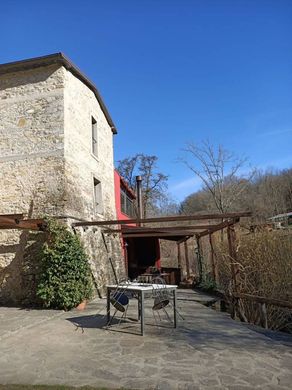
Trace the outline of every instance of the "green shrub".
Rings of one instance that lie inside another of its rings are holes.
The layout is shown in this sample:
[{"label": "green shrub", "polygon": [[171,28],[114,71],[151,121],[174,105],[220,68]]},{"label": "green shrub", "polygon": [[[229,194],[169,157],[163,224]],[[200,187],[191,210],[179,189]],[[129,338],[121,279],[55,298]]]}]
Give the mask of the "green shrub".
[{"label": "green shrub", "polygon": [[199,284],[198,287],[204,289],[202,290],[211,291],[216,290],[218,286],[217,287],[216,283],[210,274],[204,274],[202,280]]},{"label": "green shrub", "polygon": [[93,291],[91,273],[87,257],[78,237],[69,231],[66,226],[54,220],[47,220],[48,239],[43,246],[40,258],[41,274],[37,289],[37,295],[42,300],[44,307],[69,310],[76,306],[84,300],[91,298]]}]

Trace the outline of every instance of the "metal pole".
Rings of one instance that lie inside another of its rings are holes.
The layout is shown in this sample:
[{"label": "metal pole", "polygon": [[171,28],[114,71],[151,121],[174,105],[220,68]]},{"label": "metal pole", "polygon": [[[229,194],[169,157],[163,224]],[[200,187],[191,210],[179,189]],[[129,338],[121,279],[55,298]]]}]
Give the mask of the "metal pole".
[{"label": "metal pole", "polygon": [[111,288],[107,287],[107,324],[109,324],[110,320],[110,289]]},{"label": "metal pole", "polygon": [[178,327],[177,326],[177,308],[176,310],[177,302],[177,298],[176,289],[174,289],[173,292],[173,302],[174,318],[174,328]]},{"label": "metal pole", "polygon": [[[140,220],[143,219],[143,212],[142,195],[142,177],[140,176],[136,176],[136,180],[137,194],[138,212],[138,217]],[[138,224],[138,226],[142,226],[140,221]]]},{"label": "metal pole", "polygon": [[141,329],[141,334],[143,337],[144,333],[144,320],[145,322],[144,317],[144,291],[141,291],[140,294],[140,313]]}]

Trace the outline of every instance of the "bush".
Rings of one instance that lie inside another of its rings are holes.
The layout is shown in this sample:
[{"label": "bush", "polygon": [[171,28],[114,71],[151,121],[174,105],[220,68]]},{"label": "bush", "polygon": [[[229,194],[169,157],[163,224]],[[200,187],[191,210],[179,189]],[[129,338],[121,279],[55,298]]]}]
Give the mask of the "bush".
[{"label": "bush", "polygon": [[[239,268],[238,283],[239,281],[238,292],[282,300],[291,301],[292,297],[292,235],[290,231],[285,230],[283,231],[260,232],[248,235],[238,234],[237,256],[237,260]],[[227,295],[231,289],[231,273],[230,264],[231,260],[229,255],[227,242],[221,244],[217,242],[217,256],[219,267],[220,285]],[[277,330],[280,329],[292,332],[291,314],[291,310],[277,307],[272,305],[267,305],[268,324],[269,328]],[[258,305],[242,299],[242,310],[250,323],[260,324]]]},{"label": "bush", "polygon": [[91,273],[87,257],[78,237],[71,233],[66,226],[54,220],[47,220],[47,226],[48,238],[46,242],[43,246],[40,258],[41,274],[37,289],[37,295],[42,301],[44,306],[48,308],[62,309],[69,310],[76,306],[84,300],[91,298],[93,291]]},{"label": "bush", "polygon": [[205,274],[204,273],[202,280],[198,285],[197,287],[198,287],[206,291],[214,291],[216,290],[218,286],[217,287],[216,283],[213,278],[209,273]]}]

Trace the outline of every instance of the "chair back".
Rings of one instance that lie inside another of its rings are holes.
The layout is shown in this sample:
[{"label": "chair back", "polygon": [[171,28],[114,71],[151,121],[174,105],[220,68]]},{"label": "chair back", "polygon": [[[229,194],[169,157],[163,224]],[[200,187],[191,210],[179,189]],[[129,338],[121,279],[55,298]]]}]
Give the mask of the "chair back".
[{"label": "chair back", "polygon": [[153,310],[160,310],[166,307],[169,303],[170,302],[167,290],[165,281],[162,277],[158,276],[152,279],[153,287],[152,294],[154,299],[154,303],[152,309]]},{"label": "chair back", "polygon": [[110,302],[115,308],[117,310],[121,312],[125,312],[126,308],[129,303],[129,298],[127,294],[127,289],[129,285],[129,281],[127,278],[124,278],[120,279],[116,289],[111,292],[110,297]]}]

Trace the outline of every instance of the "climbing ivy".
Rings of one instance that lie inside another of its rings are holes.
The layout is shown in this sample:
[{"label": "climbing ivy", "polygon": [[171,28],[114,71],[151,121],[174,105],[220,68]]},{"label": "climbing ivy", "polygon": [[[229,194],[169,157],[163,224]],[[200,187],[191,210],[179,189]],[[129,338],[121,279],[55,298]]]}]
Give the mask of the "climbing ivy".
[{"label": "climbing ivy", "polygon": [[47,239],[42,248],[40,259],[40,266],[41,272],[37,289],[37,294],[45,307],[59,309],[69,310],[76,306],[84,300],[89,298],[93,295],[92,279],[88,260],[83,247],[78,237],[71,232],[65,225],[55,220],[46,219],[47,231]]}]

